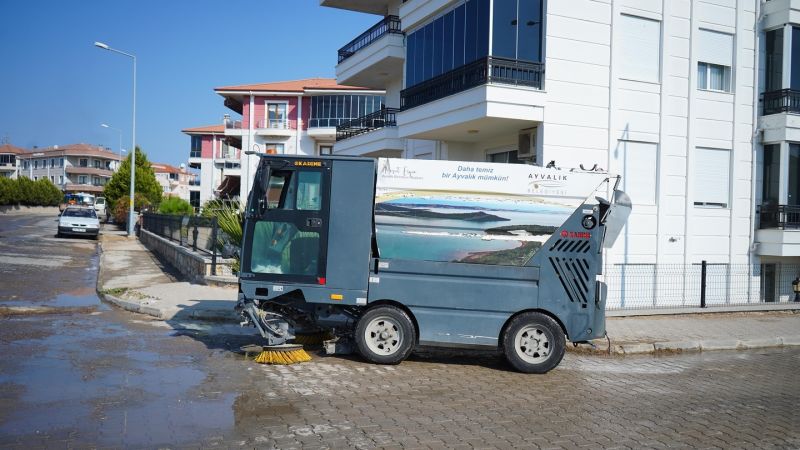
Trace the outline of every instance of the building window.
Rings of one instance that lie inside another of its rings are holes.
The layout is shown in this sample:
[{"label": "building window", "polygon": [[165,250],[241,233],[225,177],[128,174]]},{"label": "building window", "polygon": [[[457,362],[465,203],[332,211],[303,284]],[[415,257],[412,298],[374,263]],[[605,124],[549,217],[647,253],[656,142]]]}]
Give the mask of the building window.
[{"label": "building window", "polygon": [[200,192],[198,191],[190,191],[189,194],[189,201],[192,207],[197,208],[201,207],[200,206]]},{"label": "building window", "polygon": [[333,146],[331,145],[320,145],[319,148],[319,154],[324,156],[325,155],[332,155],[333,153]]},{"label": "building window", "polygon": [[55,178],[52,174],[50,177],[51,184],[52,182],[54,185],[55,181]]},{"label": "building window", "polygon": [[88,184],[88,177],[84,175],[80,175],[78,178],[78,184]]},{"label": "building window", "polygon": [[88,167],[88,159],[79,159],[79,166],[82,167]]},{"label": "building window", "polygon": [[38,169],[39,164],[39,160],[34,160],[33,163],[33,169]]},{"label": "building window", "polygon": [[385,104],[385,96],[360,95],[324,95],[311,98],[311,111],[309,123],[309,127],[334,127],[345,121],[361,117],[381,109]]},{"label": "building window", "polygon": [[5,155],[0,155],[0,165],[15,165],[16,161],[16,157],[13,155],[3,154]]},{"label": "building window", "polygon": [[64,167],[64,158],[62,157],[63,158],[59,158],[59,167]]},{"label": "building window", "polygon": [[787,200],[787,205],[794,206],[800,205],[800,144],[790,144],[789,151],[788,181]]},{"label": "building window", "polygon": [[541,61],[541,39],[542,5],[540,0],[493,0],[493,22],[491,55],[512,59],[536,62]]},{"label": "building window", "polygon": [[23,169],[27,170],[29,167],[29,162],[28,160],[24,160],[23,163]]},{"label": "building window", "polygon": [[227,161],[224,164],[224,168],[227,169],[239,169],[241,168],[241,164],[239,162]]},{"label": "building window", "polygon": [[55,158],[51,158],[50,161],[50,168],[54,168],[55,166]]},{"label": "building window", "polygon": [[[489,30],[490,4],[489,0],[466,0],[461,5],[428,23],[408,35],[406,53],[406,87],[412,86],[489,55]],[[504,8],[512,8],[516,11],[516,0],[502,0]],[[539,0],[523,0],[519,3],[540,4]],[[530,44],[539,48],[538,33],[537,39]],[[516,30],[514,30],[514,39],[516,44]],[[528,55],[533,58],[539,55]],[[496,0],[496,5],[502,2]],[[496,11],[501,6],[495,6]]]},{"label": "building window", "polygon": [[64,179],[63,175],[59,175],[59,185],[63,185],[64,183]]},{"label": "building window", "polygon": [[724,33],[700,29],[699,33],[698,54],[698,89],[710,90],[727,92],[731,92],[731,70],[733,62],[733,35]]},{"label": "building window", "polygon": [[277,103],[268,102],[266,105],[266,112],[267,120],[265,126],[260,128],[288,128],[287,117],[287,108],[288,106],[286,102],[275,102]]},{"label": "building window", "polygon": [[265,154],[284,154],[284,144],[269,143],[264,145],[265,150],[264,151]]},{"label": "building window", "polygon": [[766,41],[765,50],[765,91],[768,92],[782,89],[783,37],[783,28],[769,31],[765,33]]},{"label": "building window", "polygon": [[518,150],[512,151],[504,151],[500,152],[488,153],[486,158],[488,162],[501,163],[524,163],[518,157]]},{"label": "building window", "polygon": [[661,25],[659,21],[630,15],[622,14],[619,21],[619,32],[616,43],[619,50],[620,60],[619,74],[620,78],[638,81],[653,82],[660,82],[660,60],[661,54],[660,41]]},{"label": "building window", "polygon": [[111,162],[110,160],[106,160],[105,163],[105,169],[107,170],[111,170]]},{"label": "building window", "polygon": [[730,200],[730,149],[701,148],[697,147],[694,157],[694,206],[700,206],[722,208],[727,208]]},{"label": "building window", "polygon": [[191,136],[191,145],[190,158],[200,158],[202,153],[202,136]]},{"label": "building window", "polygon": [[101,179],[98,177],[92,177],[92,184],[95,186],[101,186]]},{"label": "building window", "polygon": [[612,152],[613,163],[621,177],[621,189],[629,195],[633,203],[637,205],[655,205],[657,190],[657,157],[658,145],[653,143],[619,140],[616,150]]},{"label": "building window", "polygon": [[103,168],[102,167],[102,161],[94,158],[93,163],[94,168],[99,169]]}]

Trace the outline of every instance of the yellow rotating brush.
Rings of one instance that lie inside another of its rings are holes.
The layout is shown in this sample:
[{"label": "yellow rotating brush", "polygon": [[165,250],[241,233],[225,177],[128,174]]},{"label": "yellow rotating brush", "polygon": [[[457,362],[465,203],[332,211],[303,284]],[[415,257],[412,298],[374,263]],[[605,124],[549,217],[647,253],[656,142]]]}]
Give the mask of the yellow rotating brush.
[{"label": "yellow rotating brush", "polygon": [[310,355],[303,349],[301,345],[291,344],[285,344],[276,346],[249,346],[243,349],[247,355],[254,353],[259,350],[261,351],[254,359],[255,362],[265,364],[286,365],[311,361]]}]

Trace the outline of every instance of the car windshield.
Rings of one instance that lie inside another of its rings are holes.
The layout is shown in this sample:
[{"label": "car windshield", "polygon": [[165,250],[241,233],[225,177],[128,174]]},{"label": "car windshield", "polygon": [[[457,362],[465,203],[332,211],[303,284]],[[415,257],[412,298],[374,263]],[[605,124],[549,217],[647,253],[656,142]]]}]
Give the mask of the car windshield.
[{"label": "car windshield", "polygon": [[72,217],[77,217],[96,218],[96,214],[95,214],[94,210],[86,209],[66,209],[63,214],[63,216]]}]

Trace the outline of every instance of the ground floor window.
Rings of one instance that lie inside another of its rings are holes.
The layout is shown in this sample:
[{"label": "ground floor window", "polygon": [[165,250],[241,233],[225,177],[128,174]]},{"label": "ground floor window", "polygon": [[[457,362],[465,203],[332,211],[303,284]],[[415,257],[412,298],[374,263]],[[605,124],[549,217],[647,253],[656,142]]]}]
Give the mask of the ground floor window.
[{"label": "ground floor window", "polygon": [[487,162],[504,163],[524,163],[518,157],[518,153],[517,149],[512,151],[508,151],[496,152],[488,153],[486,158]]},{"label": "ground floor window", "polygon": [[200,206],[200,192],[198,191],[190,191],[189,194],[189,202],[193,208],[199,208]]}]

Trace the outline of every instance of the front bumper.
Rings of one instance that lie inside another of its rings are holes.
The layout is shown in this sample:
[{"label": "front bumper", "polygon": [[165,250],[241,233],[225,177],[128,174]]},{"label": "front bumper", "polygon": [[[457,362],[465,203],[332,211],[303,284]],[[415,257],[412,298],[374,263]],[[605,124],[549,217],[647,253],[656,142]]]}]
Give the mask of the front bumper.
[{"label": "front bumper", "polygon": [[63,226],[59,225],[58,230],[59,234],[65,235],[88,236],[98,236],[99,232],[99,228],[85,227],[79,227]]}]

